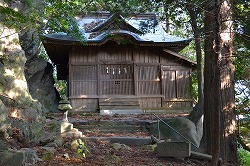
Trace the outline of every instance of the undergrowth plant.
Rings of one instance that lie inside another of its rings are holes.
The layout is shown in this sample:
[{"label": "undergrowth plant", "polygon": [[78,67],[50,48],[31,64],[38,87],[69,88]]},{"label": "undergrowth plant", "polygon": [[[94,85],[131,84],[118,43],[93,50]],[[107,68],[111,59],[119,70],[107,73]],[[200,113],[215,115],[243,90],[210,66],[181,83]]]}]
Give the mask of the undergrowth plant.
[{"label": "undergrowth plant", "polygon": [[239,158],[240,166],[250,166],[250,152],[242,148],[238,148],[238,154]]},{"label": "undergrowth plant", "polygon": [[78,143],[77,154],[81,159],[86,158],[86,155],[90,154],[90,151],[89,151],[87,146],[85,142],[80,139],[77,140]]}]

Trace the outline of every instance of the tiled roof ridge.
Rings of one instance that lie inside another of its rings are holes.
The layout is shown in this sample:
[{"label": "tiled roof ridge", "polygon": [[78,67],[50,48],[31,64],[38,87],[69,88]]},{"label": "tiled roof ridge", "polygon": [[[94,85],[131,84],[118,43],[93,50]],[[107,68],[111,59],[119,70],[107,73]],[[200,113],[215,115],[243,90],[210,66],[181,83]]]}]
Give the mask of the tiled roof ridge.
[{"label": "tiled roof ridge", "polygon": [[91,27],[84,30],[88,33],[95,32],[97,32],[109,25],[116,20],[118,20],[122,21],[125,26],[127,27],[133,32],[140,34],[144,33],[134,27],[130,24],[126,22],[126,20],[122,17],[120,13],[115,13],[111,14],[106,20],[99,21],[95,23],[91,26],[89,26]]}]

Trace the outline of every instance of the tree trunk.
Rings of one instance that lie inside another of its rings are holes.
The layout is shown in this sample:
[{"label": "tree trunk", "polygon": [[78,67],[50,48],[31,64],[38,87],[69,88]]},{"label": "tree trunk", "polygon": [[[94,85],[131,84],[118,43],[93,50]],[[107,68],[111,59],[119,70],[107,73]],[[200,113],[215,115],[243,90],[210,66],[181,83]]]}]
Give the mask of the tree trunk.
[{"label": "tree trunk", "polygon": [[205,16],[205,28],[204,26],[205,34],[205,65],[204,72],[205,70],[204,77],[205,81],[204,86],[204,125],[204,129],[205,133],[204,134],[206,141],[207,150],[209,154],[212,154],[212,165],[218,165],[218,161],[220,152],[220,117],[219,119],[220,114],[219,103],[221,103],[219,96],[220,89],[219,87],[220,83],[220,79],[219,77],[220,73],[220,69],[218,68],[219,50],[220,48],[217,42],[220,40],[218,40],[219,26],[217,20],[216,22],[217,17],[213,14],[217,12],[215,5],[213,7],[207,6]]},{"label": "tree trunk", "polygon": [[234,91],[234,66],[232,60],[232,41],[233,37],[232,28],[232,2],[229,0],[206,0],[205,27],[205,57],[204,80],[205,80],[204,87],[204,134],[206,144],[207,152],[213,156],[212,161],[212,165],[218,165],[218,161],[219,157],[228,162],[236,162],[237,157],[236,156],[237,151],[236,146],[235,120]]},{"label": "tree trunk", "polygon": [[[198,100],[197,107],[196,111],[191,112],[190,117],[190,118],[195,124],[197,129],[197,133],[201,136],[202,139],[203,133],[203,125],[204,105],[204,96],[203,89],[204,85],[203,70],[202,56],[201,43],[201,27],[198,27],[198,21],[197,23],[198,18],[198,14],[199,14],[202,12],[193,4],[189,5],[187,5],[187,10],[189,14],[191,19],[190,20],[191,24],[195,39],[196,58],[197,60],[197,70],[198,90]],[[202,147],[203,147],[203,145],[199,146]]]},{"label": "tree trunk", "polygon": [[203,87],[204,83],[203,72],[202,55],[201,44],[201,31],[198,27],[197,19],[198,14],[200,14],[200,11],[193,6],[194,5],[190,6],[191,5],[187,6],[187,10],[189,13],[191,20],[190,19],[191,23],[192,29],[194,33],[195,39],[196,58],[197,60],[197,71],[198,89],[198,106],[197,108],[199,112],[199,115],[203,115],[204,113],[204,98]]}]

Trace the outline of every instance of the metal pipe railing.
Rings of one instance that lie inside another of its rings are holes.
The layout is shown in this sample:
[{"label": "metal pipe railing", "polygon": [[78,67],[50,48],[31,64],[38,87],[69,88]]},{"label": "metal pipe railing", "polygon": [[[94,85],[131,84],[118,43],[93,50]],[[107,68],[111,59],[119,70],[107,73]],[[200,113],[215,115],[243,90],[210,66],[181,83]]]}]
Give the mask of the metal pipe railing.
[{"label": "metal pipe railing", "polygon": [[[198,149],[200,147],[197,146],[192,142],[184,136],[179,132],[172,127],[159,117],[155,114],[153,112],[152,114],[159,120],[158,122],[159,123],[160,120],[163,124],[164,124],[176,133],[180,136],[185,140],[190,143],[192,143],[190,144]],[[159,130],[159,124],[158,123],[158,130]],[[159,132],[161,131],[157,131]]]}]

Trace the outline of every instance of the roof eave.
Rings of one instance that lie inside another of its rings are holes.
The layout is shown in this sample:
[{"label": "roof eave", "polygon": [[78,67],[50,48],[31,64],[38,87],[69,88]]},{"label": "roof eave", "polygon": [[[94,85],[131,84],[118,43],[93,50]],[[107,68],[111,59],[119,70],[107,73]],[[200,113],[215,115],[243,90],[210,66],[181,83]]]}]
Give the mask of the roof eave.
[{"label": "roof eave", "polygon": [[168,49],[163,49],[164,52],[174,55],[174,56],[184,60],[185,61],[191,64],[192,68],[195,69],[197,68],[197,62],[194,61],[188,58],[183,56]]},{"label": "roof eave", "polygon": [[[67,35],[60,35],[55,36],[43,35],[43,42],[44,44],[48,43],[62,45],[75,45],[92,46],[96,46],[105,44],[107,41],[112,40],[112,37],[105,37],[100,40],[85,40],[81,41]],[[130,37],[134,39],[133,44],[141,46],[148,46],[167,47],[175,47],[180,46],[184,47],[188,45],[192,39],[188,39],[180,41],[167,42],[163,42],[147,41],[138,40],[133,36]]]}]

